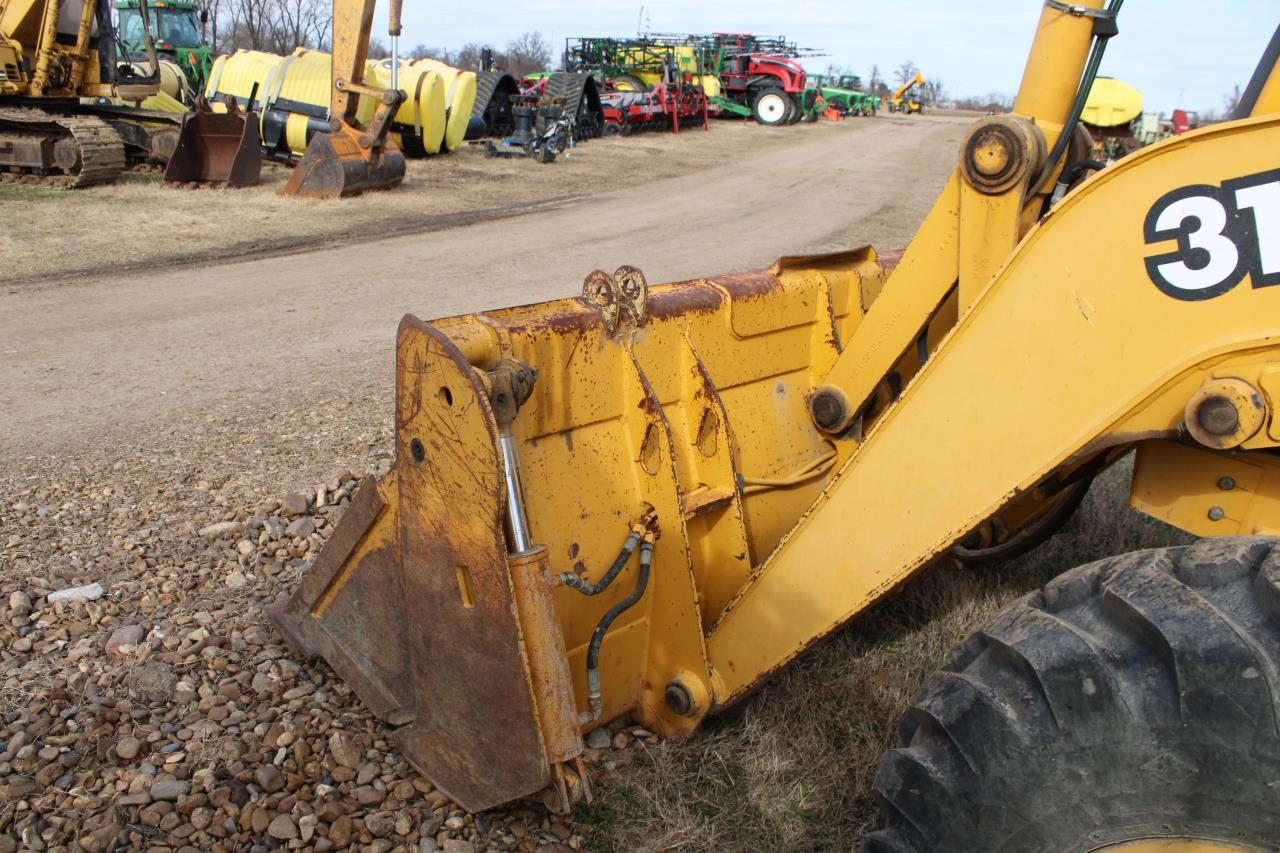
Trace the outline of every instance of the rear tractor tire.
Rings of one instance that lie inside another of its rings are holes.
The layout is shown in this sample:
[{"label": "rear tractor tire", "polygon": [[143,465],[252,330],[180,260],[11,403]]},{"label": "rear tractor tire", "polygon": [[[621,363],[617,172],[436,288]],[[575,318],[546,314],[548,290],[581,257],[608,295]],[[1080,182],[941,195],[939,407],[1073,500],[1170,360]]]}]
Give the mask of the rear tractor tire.
[{"label": "rear tractor tire", "polygon": [[791,111],[795,108],[792,100],[782,88],[772,87],[760,89],[754,96],[751,103],[752,115],[759,124],[769,126],[779,126],[785,124],[791,116]]},{"label": "rear tractor tire", "polygon": [[899,729],[903,746],[884,756],[874,783],[882,802],[877,831],[865,837],[862,850],[877,853],[917,851],[1101,851],[1157,839],[1148,849],[1175,850],[1278,849],[1280,828],[1280,540],[1264,537],[1224,537],[1110,558],[1075,569],[1000,611],[989,624],[958,647],[949,663],[926,680]]}]

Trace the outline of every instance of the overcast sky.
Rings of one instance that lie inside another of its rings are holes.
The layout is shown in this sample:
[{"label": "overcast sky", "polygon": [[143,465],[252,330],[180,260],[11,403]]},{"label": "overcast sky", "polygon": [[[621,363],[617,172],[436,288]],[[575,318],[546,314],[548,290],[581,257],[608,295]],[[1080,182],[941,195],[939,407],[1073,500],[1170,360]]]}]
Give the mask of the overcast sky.
[{"label": "overcast sky", "polygon": [[[648,0],[644,5],[653,32],[743,31],[764,35],[784,35],[804,46],[822,48],[829,56],[805,61],[810,71],[821,72],[829,63],[849,67],[866,78],[874,64],[887,79],[901,62],[912,59],[929,79],[941,79],[950,95],[977,95],[992,92],[1014,93],[1041,6],[1040,0],[985,0],[981,3],[952,0],[789,0]],[[1280,19],[1280,0],[1127,0],[1120,15],[1120,35],[1110,45],[1101,72],[1133,84],[1145,94],[1145,108],[1166,112],[1177,106],[1200,111],[1222,111],[1223,96],[1237,84],[1244,86]],[[406,50],[416,44],[454,48],[468,42],[503,44],[525,31],[539,30],[559,53],[567,36],[624,36],[636,33],[641,4],[630,0],[491,0],[433,3],[405,0],[403,41]],[[374,35],[386,39],[386,3],[380,3]]]}]

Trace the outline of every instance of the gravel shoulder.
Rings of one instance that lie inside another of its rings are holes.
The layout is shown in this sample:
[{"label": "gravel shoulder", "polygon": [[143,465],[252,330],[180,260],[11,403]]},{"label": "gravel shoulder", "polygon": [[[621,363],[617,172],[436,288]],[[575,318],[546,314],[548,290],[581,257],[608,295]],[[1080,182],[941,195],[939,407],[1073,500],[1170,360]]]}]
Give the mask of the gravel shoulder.
[{"label": "gravel shoulder", "polygon": [[[604,787],[604,809],[564,819],[534,801],[482,815],[464,815],[398,758],[382,728],[326,666],[296,659],[267,626],[261,609],[290,590],[332,531],[356,482],[391,464],[392,343],[396,322],[406,310],[428,317],[574,294],[587,271],[632,263],[656,282],[765,266],[781,254],[839,250],[869,241],[886,248],[904,245],[949,171],[965,120],[928,117],[799,126],[765,137],[742,125],[705,135],[707,162],[663,175],[664,151],[704,138],[647,137],[620,143],[635,146],[616,168],[659,172],[588,194],[550,186],[561,202],[513,218],[366,242],[347,205],[333,226],[341,244],[302,253],[117,275],[55,274],[0,291],[0,728],[0,852],[22,848],[261,850],[280,848],[473,851],[500,848],[554,853],[587,847],[638,849],[627,829],[610,824],[608,803],[640,803],[626,787],[679,754],[621,723],[588,754]],[[864,817],[831,818],[826,838],[848,842]],[[714,729],[687,756],[701,755],[731,735],[737,716]],[[635,828],[664,814],[654,809],[627,820]],[[767,690],[758,709],[781,701]]]}]

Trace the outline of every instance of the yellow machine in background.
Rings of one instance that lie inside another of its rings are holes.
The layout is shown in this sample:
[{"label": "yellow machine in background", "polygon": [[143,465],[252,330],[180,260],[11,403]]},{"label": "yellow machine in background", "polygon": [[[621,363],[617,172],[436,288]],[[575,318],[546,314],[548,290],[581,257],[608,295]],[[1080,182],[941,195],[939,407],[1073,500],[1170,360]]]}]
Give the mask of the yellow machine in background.
[{"label": "yellow machine in background", "polygon": [[477,811],[553,786],[565,804],[590,795],[582,735],[624,714],[666,737],[688,733],[939,558],[992,559],[1035,546],[1064,521],[1097,472],[1134,451],[1133,505],[1207,539],[1193,547],[1128,555],[1076,570],[998,615],[925,684],[902,727],[904,746],[886,756],[876,781],[885,809],[866,850],[1100,850],[1158,838],[1147,849],[1274,849],[1280,842],[1274,783],[1280,776],[1280,549],[1275,539],[1280,521],[1280,29],[1232,120],[1148,148],[1090,177],[1090,143],[1078,124],[1121,2],[1045,3],[1012,114],[976,121],[940,197],[901,258],[863,247],[839,254],[784,258],[768,269],[651,287],[634,267],[587,275],[581,297],[434,320],[405,316],[396,339],[395,468],[359,490],[316,565],[273,620],[299,652],[323,656],[387,724],[405,757],[462,806]]},{"label": "yellow machine in background", "polygon": [[917,114],[922,112],[923,106],[919,98],[919,94],[926,81],[918,71],[913,78],[905,83],[892,93],[888,100],[890,112],[901,112],[911,114]]},{"label": "yellow machine in background", "polygon": [[177,143],[177,117],[165,111],[130,109],[119,101],[139,103],[161,92],[161,72],[148,26],[144,39],[150,61],[147,67],[130,63],[127,56],[118,56],[109,0],[5,0],[0,3],[0,174],[71,188],[112,182],[130,161],[164,161]]}]

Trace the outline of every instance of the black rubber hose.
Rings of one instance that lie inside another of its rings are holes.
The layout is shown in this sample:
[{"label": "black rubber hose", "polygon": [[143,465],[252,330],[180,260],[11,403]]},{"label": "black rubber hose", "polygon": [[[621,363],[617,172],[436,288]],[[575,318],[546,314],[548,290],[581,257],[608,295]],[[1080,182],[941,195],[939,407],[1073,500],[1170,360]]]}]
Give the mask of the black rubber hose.
[{"label": "black rubber hose", "polygon": [[[1100,35],[1095,37],[1095,41],[1068,117],[1042,170],[1032,185],[1027,197],[1032,197],[1038,193],[1052,174],[1054,168],[1065,152],[1080,118],[1089,94],[1100,67],[1110,35]],[[1115,21],[1117,17],[1124,0],[1111,0],[1107,8],[1107,14]]]},{"label": "black rubber hose", "polygon": [[593,713],[598,714],[600,705],[600,682],[598,669],[599,655],[603,639],[611,625],[622,613],[636,604],[642,597],[646,589],[649,577],[654,547],[652,542],[645,541],[640,547],[640,565],[636,585],[630,595],[618,602],[606,612],[594,629],[588,648],[586,662],[589,700]]},{"label": "black rubber hose", "polygon": [[625,566],[641,539],[641,534],[633,531],[626,539],[622,548],[606,574],[595,584],[589,584],[580,576],[571,572],[560,572],[560,579],[563,584],[587,596],[594,596],[605,590],[613,581]]}]

